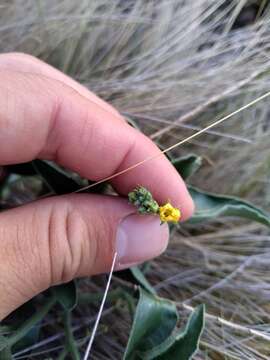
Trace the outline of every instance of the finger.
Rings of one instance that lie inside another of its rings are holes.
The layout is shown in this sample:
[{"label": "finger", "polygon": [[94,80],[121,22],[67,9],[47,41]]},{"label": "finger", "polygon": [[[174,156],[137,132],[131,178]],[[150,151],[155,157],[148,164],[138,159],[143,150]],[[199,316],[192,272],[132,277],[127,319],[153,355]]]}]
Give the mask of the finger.
[{"label": "finger", "polygon": [[168,228],[166,224],[160,225],[159,217],[134,215],[134,209],[123,199],[115,197],[83,194],[77,194],[41,200],[18,208],[3,212],[0,217],[0,241],[1,245],[0,260],[0,320],[17,307],[32,297],[50,286],[71,280],[76,277],[87,276],[109,271],[115,249],[118,254],[116,265],[116,269],[122,269],[132,264],[136,264],[158,255],[166,248],[168,240]]},{"label": "finger", "polygon": [[30,55],[22,53],[8,53],[4,54],[0,54],[0,69],[3,70],[13,71],[36,74],[51,78],[59,81],[68,86],[72,88],[82,95],[114,115],[123,121],[123,119],[115,108],[100,98],[83,86],[71,78],[55,68],[44,62]]},{"label": "finger", "polygon": [[[51,159],[91,180],[99,180],[147,158],[160,153],[159,149],[144,135],[118,119],[115,115],[61,82],[40,75],[1,71],[0,98],[0,124],[1,128],[0,137],[0,164],[8,164],[28,161],[35,158]],[[189,218],[193,210],[193,204],[184,183],[165,156],[161,155],[158,159],[150,161],[130,172],[120,176],[113,183],[117,191],[125,194],[139,184],[149,188],[159,202],[163,203],[169,200],[176,206],[180,207],[183,215],[183,219]]]}]

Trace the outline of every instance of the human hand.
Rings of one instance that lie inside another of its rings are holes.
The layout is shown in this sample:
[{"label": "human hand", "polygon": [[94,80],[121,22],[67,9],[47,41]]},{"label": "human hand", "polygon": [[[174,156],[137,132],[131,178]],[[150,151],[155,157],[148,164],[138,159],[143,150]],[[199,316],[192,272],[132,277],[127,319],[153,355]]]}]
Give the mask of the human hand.
[{"label": "human hand", "polygon": [[[76,277],[98,274],[109,270],[115,249],[118,254],[116,269],[121,269],[144,261],[158,255],[166,248],[169,234],[167,224],[160,225],[159,217],[135,215],[135,209],[122,197],[85,194],[70,194],[41,200],[0,213],[0,320],[35,295],[53,285],[68,281]],[[97,181],[159,152],[158,148],[145,136],[127,124],[116,110],[82,86],[52,67],[28,55],[22,54],[2,54],[0,58],[0,165],[26,162],[36,158],[53,160],[59,164],[79,173],[83,177]],[[183,220],[187,219],[193,212],[193,203],[182,180],[167,159],[163,155],[111,180],[112,185],[120,195],[125,195],[139,184],[148,188],[159,203],[165,203],[169,198],[174,206],[181,208]]]}]

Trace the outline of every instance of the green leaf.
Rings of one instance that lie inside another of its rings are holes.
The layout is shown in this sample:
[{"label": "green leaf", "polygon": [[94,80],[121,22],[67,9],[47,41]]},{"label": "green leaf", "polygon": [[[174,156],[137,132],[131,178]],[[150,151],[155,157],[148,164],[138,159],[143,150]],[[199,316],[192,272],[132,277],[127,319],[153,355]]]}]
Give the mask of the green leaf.
[{"label": "green leaf", "polygon": [[78,298],[77,287],[75,281],[71,281],[71,282],[57,286],[51,288],[52,294],[53,292],[54,297],[62,306],[66,311],[69,311],[73,309],[77,304]]},{"label": "green leaf", "polygon": [[128,343],[124,356],[124,360],[136,360],[141,358],[140,353],[155,347],[169,337],[172,333],[178,320],[178,313],[175,304],[169,300],[163,299],[148,293],[144,290],[140,288],[140,296],[135,315]]},{"label": "green leaf", "polygon": [[11,174],[5,178],[4,182],[0,184],[0,193],[1,201],[9,207],[18,206],[18,203],[30,201],[38,197],[42,190],[42,181],[36,176],[26,176],[14,174]]},{"label": "green leaf", "polygon": [[167,350],[160,355],[161,356],[156,356],[157,354],[152,353],[152,357],[148,356],[145,360],[155,359],[160,360],[188,360],[192,358],[192,357],[198,349],[199,340],[204,327],[204,305],[199,305],[193,312],[189,318],[188,322],[184,331],[172,336],[170,340],[166,343],[172,342],[171,346],[168,346]]},{"label": "green leaf", "polygon": [[[50,161],[38,160],[34,160],[32,163],[37,173],[41,176],[43,180],[51,190],[60,195],[70,193],[92,184],[92,182],[80,177],[78,174],[65,169]],[[103,191],[106,184],[102,183],[93,188],[84,190],[83,192],[92,192],[99,193]]]},{"label": "green leaf", "polygon": [[133,284],[137,286],[139,285],[143,288],[150,293],[155,294],[156,294],[155,290],[151,285],[146,278],[144,274],[144,268],[149,267],[149,262],[147,266],[146,263],[145,263],[137,267],[132,267],[128,269],[116,272],[115,276],[131,284]]},{"label": "green leaf", "polygon": [[259,208],[258,208],[247,202],[235,197],[220,195],[215,194],[202,191],[194,187],[189,186],[189,190],[192,197],[194,201],[196,210],[194,215],[189,221],[189,223],[197,223],[202,222],[208,220],[214,219],[219,216],[235,216],[240,217],[258,222],[267,226],[270,226],[270,219],[269,215]]},{"label": "green leaf", "polygon": [[136,266],[129,269],[133,276],[142,287],[150,293],[155,295],[156,293],[155,289],[154,289],[148,281],[145,276],[141,270],[138,266]]},{"label": "green leaf", "polygon": [[186,156],[177,158],[176,159],[172,159],[171,162],[179,173],[183,179],[186,179],[196,172],[200,167],[202,163],[202,157],[198,156],[194,154],[191,154]]},{"label": "green leaf", "polygon": [[11,165],[6,166],[6,168],[8,171],[8,172],[21,175],[29,176],[36,175],[36,172],[33,166],[32,162],[28,162],[24,163]]},{"label": "green leaf", "polygon": [[70,311],[65,311],[63,315],[64,317],[64,324],[66,341],[66,345],[65,347],[67,351],[70,355],[73,360],[80,360],[80,356],[76,341],[73,334],[72,325],[72,320],[71,316],[72,316]]},{"label": "green leaf", "polygon": [[51,162],[40,160],[33,160],[32,164],[37,173],[41,176],[43,180],[49,188],[57,194],[62,195],[60,194],[65,194],[73,192],[84,186],[88,185],[88,181],[80,178],[79,176],[75,176],[74,173],[66,171],[57,165]]},{"label": "green leaf", "polygon": [[0,352],[6,349],[11,347],[16,344],[28,334],[31,329],[35,326],[42,320],[55,304],[55,300],[54,296],[49,298],[48,297],[40,309],[37,311],[14,331],[10,336],[3,337],[0,337]]},{"label": "green leaf", "polygon": [[7,338],[1,335],[0,336],[0,359],[3,360],[11,360],[12,358],[11,347],[9,346]]},{"label": "green leaf", "polygon": [[26,349],[25,348],[37,343],[40,333],[41,326],[41,322],[33,326],[25,336],[13,346],[12,350],[16,352],[22,349]]},{"label": "green leaf", "polygon": [[[86,179],[81,178],[78,174],[71,171],[65,169],[50,161],[40,160],[38,159],[31,162],[20,164],[11,165],[7,166],[7,169],[10,173],[22,175],[39,175],[50,190],[60,195],[69,193],[73,192],[92,183]],[[86,190],[83,192],[101,192],[104,188],[105,184],[101,184],[92,189]]]},{"label": "green leaf", "polygon": [[[9,317],[10,333],[15,332],[19,328],[29,319],[34,316],[37,310],[36,302],[32,299],[25,303],[14,311]],[[36,343],[39,337],[41,325],[41,321],[30,328],[23,338],[22,338],[14,344],[12,348],[12,352],[17,352]]]}]

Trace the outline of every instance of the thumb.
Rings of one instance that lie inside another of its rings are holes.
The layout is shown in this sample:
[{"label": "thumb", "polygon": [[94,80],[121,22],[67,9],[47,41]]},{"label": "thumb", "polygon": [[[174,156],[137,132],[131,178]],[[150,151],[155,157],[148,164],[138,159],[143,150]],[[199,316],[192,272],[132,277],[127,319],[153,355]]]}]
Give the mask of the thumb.
[{"label": "thumb", "polygon": [[126,200],[118,197],[82,194],[74,194],[41,200],[0,214],[0,241],[1,245],[0,254],[0,320],[16,308],[40,292],[53,285],[69,281],[76,277],[87,276],[109,271],[115,250],[118,253],[116,269],[121,269],[144,261],[160,254],[167,246],[169,232],[166,224],[160,225],[159,217],[149,216],[141,216],[134,213],[134,208],[128,204]]}]

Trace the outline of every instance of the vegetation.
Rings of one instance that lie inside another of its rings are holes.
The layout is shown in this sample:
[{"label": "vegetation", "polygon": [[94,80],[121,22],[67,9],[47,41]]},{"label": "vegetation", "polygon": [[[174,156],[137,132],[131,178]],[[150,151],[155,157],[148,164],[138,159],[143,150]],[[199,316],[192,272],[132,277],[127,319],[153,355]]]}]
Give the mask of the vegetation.
[{"label": "vegetation", "polygon": [[[265,99],[253,106],[240,112],[218,126],[176,148],[168,154],[177,169],[188,182],[197,207],[194,217],[184,225],[172,225],[170,246],[164,255],[150,263],[114,275],[92,352],[92,359],[189,359],[196,349],[200,338],[198,351],[193,355],[194,359],[232,360],[268,359],[270,355],[269,274],[269,180],[269,99]],[[134,125],[151,137],[163,150],[248,103],[269,91],[269,21],[270,9],[267,1],[229,0],[169,0],[61,1],[18,0],[1,2],[0,39],[0,52],[21,51],[35,55],[65,72],[111,103]],[[27,303],[0,325],[0,359],[19,359],[80,358],[84,353],[105,287],[106,277],[101,276],[90,279],[84,279],[50,290]],[[0,191],[0,205],[3,210],[52,193],[68,193],[86,185],[88,181],[49,162],[37,160],[31,163],[7,167]],[[90,190],[105,191],[101,186]]]}]

